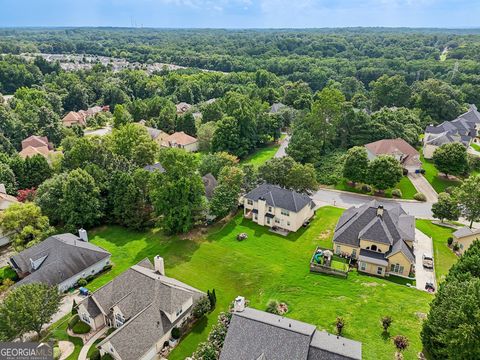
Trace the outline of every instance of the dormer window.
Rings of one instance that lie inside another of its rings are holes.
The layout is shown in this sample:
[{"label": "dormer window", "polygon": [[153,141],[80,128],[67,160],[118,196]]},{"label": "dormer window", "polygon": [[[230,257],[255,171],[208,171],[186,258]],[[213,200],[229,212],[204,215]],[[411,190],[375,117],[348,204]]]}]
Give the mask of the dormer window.
[{"label": "dormer window", "polygon": [[270,205],[268,208],[268,212],[272,213],[272,208]]},{"label": "dormer window", "polygon": [[178,317],[181,313],[182,315],[182,308],[180,307],[176,312],[176,316]]},{"label": "dormer window", "polygon": [[249,199],[247,201],[248,206],[249,205],[253,205],[253,200]]}]

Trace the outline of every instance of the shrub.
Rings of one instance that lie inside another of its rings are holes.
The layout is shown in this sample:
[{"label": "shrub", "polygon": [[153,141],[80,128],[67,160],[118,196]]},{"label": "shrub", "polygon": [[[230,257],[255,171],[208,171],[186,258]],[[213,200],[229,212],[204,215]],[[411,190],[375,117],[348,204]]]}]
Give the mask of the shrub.
[{"label": "shrub", "polygon": [[420,169],[420,172],[423,176],[426,172],[426,170],[424,169]]},{"label": "shrub", "polygon": [[393,321],[391,317],[389,316],[385,316],[383,317],[382,317],[381,321],[384,332],[388,332],[388,329]]},{"label": "shrub", "polygon": [[279,312],[278,309],[279,303],[277,300],[270,300],[267,305],[266,312],[272,313],[273,314],[277,314],[278,316]]},{"label": "shrub", "polygon": [[87,282],[90,282],[95,279],[95,275],[90,275],[85,278]]},{"label": "shrub", "polygon": [[53,358],[54,360],[58,360],[59,359],[61,355],[61,351],[60,351],[59,347],[55,346],[53,349]]},{"label": "shrub", "polygon": [[361,187],[362,192],[366,193],[370,193],[372,191],[372,187],[369,185],[366,184],[362,185],[362,189]]},{"label": "shrub", "polygon": [[193,355],[194,360],[195,359],[202,360],[217,360],[217,354],[215,349],[211,343],[209,342],[204,342],[199,345],[199,346],[197,350]]},{"label": "shrub", "polygon": [[458,251],[460,247],[459,246],[458,242],[455,242],[453,246],[453,250],[456,251]]},{"label": "shrub", "polygon": [[345,322],[343,318],[341,317],[337,317],[336,319],[336,323],[337,335],[341,336],[342,334],[343,329],[345,325]]},{"label": "shrub", "polygon": [[91,359],[89,360],[99,360],[101,359],[101,355],[99,350],[97,349],[95,349],[91,354],[89,358]]},{"label": "shrub", "polygon": [[112,268],[112,264],[107,264],[109,265],[105,265],[102,270],[103,271],[107,271],[111,269]]},{"label": "shrub", "polygon": [[404,168],[402,170],[403,176],[407,176],[408,174],[408,170]]},{"label": "shrub", "polygon": [[403,195],[400,189],[394,189],[392,192],[392,196],[399,198],[402,198]]},{"label": "shrub", "polygon": [[455,187],[451,186],[449,186],[445,188],[444,192],[449,193],[447,194],[453,195],[454,191],[455,191]]},{"label": "shrub", "polygon": [[18,275],[17,274],[10,266],[5,266],[7,267],[0,268],[0,281],[2,280],[9,279],[13,281],[15,281],[18,279]]},{"label": "shrub", "polygon": [[90,326],[82,321],[78,321],[73,327],[72,329],[73,333],[78,334],[85,334],[89,332],[90,332],[91,328]]},{"label": "shrub", "polygon": [[211,307],[210,306],[210,301],[206,295],[205,297],[201,298],[195,305],[192,312],[195,318],[200,318],[210,311]]},{"label": "shrub", "polygon": [[425,202],[426,200],[426,196],[422,193],[416,193],[414,196],[414,198],[415,200]]},{"label": "shrub", "polygon": [[453,238],[452,237],[448,237],[447,242],[448,246],[451,246],[453,242]]},{"label": "shrub", "polygon": [[208,289],[207,292],[207,296],[210,302],[210,307],[212,311],[215,308],[216,304],[216,293],[214,288],[211,292]]},{"label": "shrub", "polygon": [[68,324],[68,328],[71,329],[78,323],[80,319],[77,313],[76,315],[75,315],[70,319]]},{"label": "shrub", "polygon": [[396,335],[398,336],[393,337],[393,340],[394,344],[398,351],[403,351],[408,347],[409,343],[409,342],[406,336],[400,335]]},{"label": "shrub", "polygon": [[88,283],[86,279],[82,278],[78,280],[77,284],[82,287],[87,285],[87,283]]},{"label": "shrub", "polygon": [[175,327],[174,327],[171,332],[171,334],[172,338],[176,340],[180,338],[181,336],[181,332],[179,328]]},{"label": "shrub", "polygon": [[109,354],[108,353],[104,354],[101,358],[101,360],[114,360],[112,356]]}]

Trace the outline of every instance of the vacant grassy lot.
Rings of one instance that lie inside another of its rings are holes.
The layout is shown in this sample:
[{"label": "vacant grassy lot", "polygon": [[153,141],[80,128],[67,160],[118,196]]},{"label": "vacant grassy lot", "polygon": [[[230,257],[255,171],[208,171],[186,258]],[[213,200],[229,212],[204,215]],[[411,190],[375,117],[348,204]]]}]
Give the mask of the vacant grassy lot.
[{"label": "vacant grassy lot", "polygon": [[[400,189],[402,193],[402,199],[413,199],[417,191],[407,176],[403,176],[401,180],[395,188]],[[358,184],[355,188],[349,185],[345,178],[343,181],[336,185],[335,184],[335,189],[339,190],[365,194],[361,189],[361,184]],[[392,196],[391,194],[393,189],[385,190],[385,197],[391,198]],[[373,196],[373,192],[369,194]]]},{"label": "vacant grassy lot", "polygon": [[439,175],[439,173],[434,164],[430,161],[425,159],[421,155],[422,166],[425,171],[424,175],[427,180],[432,186],[438,194],[439,193],[444,192],[447,187],[453,186],[457,186],[461,183],[459,181],[449,180]]},{"label": "vacant grassy lot", "polygon": [[450,268],[457,260],[458,258],[448,246],[447,243],[447,239],[452,236],[453,229],[448,228],[433,224],[431,221],[425,220],[416,220],[416,227],[425,234],[433,239],[434,257],[434,263],[437,281],[438,282],[442,281]]},{"label": "vacant grassy lot", "polygon": [[[343,316],[346,321],[345,336],[358,340],[363,342],[363,354],[365,359],[393,359],[394,347],[391,340],[382,337],[380,317],[388,314],[394,319],[390,335],[403,334],[410,339],[410,346],[405,355],[407,359],[414,358],[421,349],[420,334],[421,322],[419,316],[428,311],[428,304],[433,297],[429,294],[381,279],[351,272],[347,279],[309,273],[309,261],[316,246],[332,247],[333,229],[343,210],[331,207],[318,209],[316,218],[309,227],[287,237],[283,237],[238,216],[225,225],[212,228],[207,234],[194,240],[183,240],[176,237],[167,237],[156,231],[142,233],[129,231],[118,227],[106,227],[91,233],[92,242],[112,252],[112,259],[115,264],[113,270],[87,285],[94,290],[143,258],[159,254],[165,258],[167,275],[177,278],[204,291],[215,288],[218,300],[217,309],[192,330],[170,356],[171,360],[183,359],[194,351],[199,342],[205,340],[219,312],[227,309],[229,303],[238,295],[245,295],[253,307],[264,310],[270,298],[285,301],[289,307],[288,316],[314,324],[333,333],[336,316]],[[248,233],[248,239],[241,242],[236,240],[236,235],[241,232]]]},{"label": "vacant grassy lot", "polygon": [[257,167],[261,165],[272,158],[273,158],[277,151],[280,146],[280,142],[287,136],[283,133],[280,138],[278,143],[273,143],[264,147],[258,149],[252,154],[246,157],[245,159],[241,160],[241,164],[251,164]]}]

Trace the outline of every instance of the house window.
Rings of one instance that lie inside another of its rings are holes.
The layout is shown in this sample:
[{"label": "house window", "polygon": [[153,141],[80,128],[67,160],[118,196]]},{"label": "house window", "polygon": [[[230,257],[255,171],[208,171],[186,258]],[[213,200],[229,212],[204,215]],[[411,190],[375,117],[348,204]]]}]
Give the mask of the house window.
[{"label": "house window", "polygon": [[88,315],[84,313],[82,313],[82,320],[87,323],[90,324],[90,320]]},{"label": "house window", "polygon": [[268,225],[269,223],[270,225],[270,218],[267,217],[266,221]]},{"label": "house window", "polygon": [[399,264],[391,264],[390,271],[391,272],[399,274],[403,274],[404,270],[404,267]]},{"label": "house window", "polygon": [[360,269],[361,271],[365,271],[366,269],[366,263],[364,262],[360,262]]},{"label": "house window", "polygon": [[275,219],[275,223],[280,224],[280,220],[276,218]]},{"label": "house window", "polygon": [[336,252],[335,250],[336,254],[340,254],[341,252],[341,246],[339,245],[336,246]]},{"label": "house window", "polygon": [[272,213],[272,208],[270,205],[268,208],[268,212]]},{"label": "house window", "polygon": [[120,327],[124,324],[125,320],[125,319],[122,315],[117,313],[115,316],[115,321],[116,327]]},{"label": "house window", "polygon": [[287,222],[287,226],[290,226],[290,222],[288,220]]},{"label": "house window", "polygon": [[258,215],[256,214],[254,214],[254,220],[258,220]]},{"label": "house window", "polygon": [[248,199],[247,202],[248,205],[253,205],[253,200]]},{"label": "house window", "polygon": [[352,258],[356,258],[356,251],[358,250],[354,249],[353,248],[351,255]]},{"label": "house window", "polygon": [[370,250],[375,251],[377,251],[377,246],[375,245],[371,245]]},{"label": "house window", "polygon": [[281,214],[285,216],[289,216],[289,211],[287,210],[282,209],[281,212]]},{"label": "house window", "polygon": [[378,275],[382,275],[383,273],[383,268],[381,267],[377,267],[377,273]]}]

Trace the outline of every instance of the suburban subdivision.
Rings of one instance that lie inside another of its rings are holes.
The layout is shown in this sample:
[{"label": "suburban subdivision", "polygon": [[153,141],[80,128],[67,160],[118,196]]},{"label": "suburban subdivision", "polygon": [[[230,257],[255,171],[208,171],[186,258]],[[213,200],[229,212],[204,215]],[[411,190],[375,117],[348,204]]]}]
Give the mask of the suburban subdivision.
[{"label": "suburban subdivision", "polygon": [[7,357],[11,360],[439,360],[480,360],[479,316],[480,312],[480,36],[476,4],[469,4],[468,11],[452,1],[356,2],[294,2],[211,1],[111,2],[107,4],[86,0],[81,11],[68,2],[37,1],[34,6],[20,0],[1,6],[0,26],[0,348],[24,354],[33,348],[40,357]]}]

